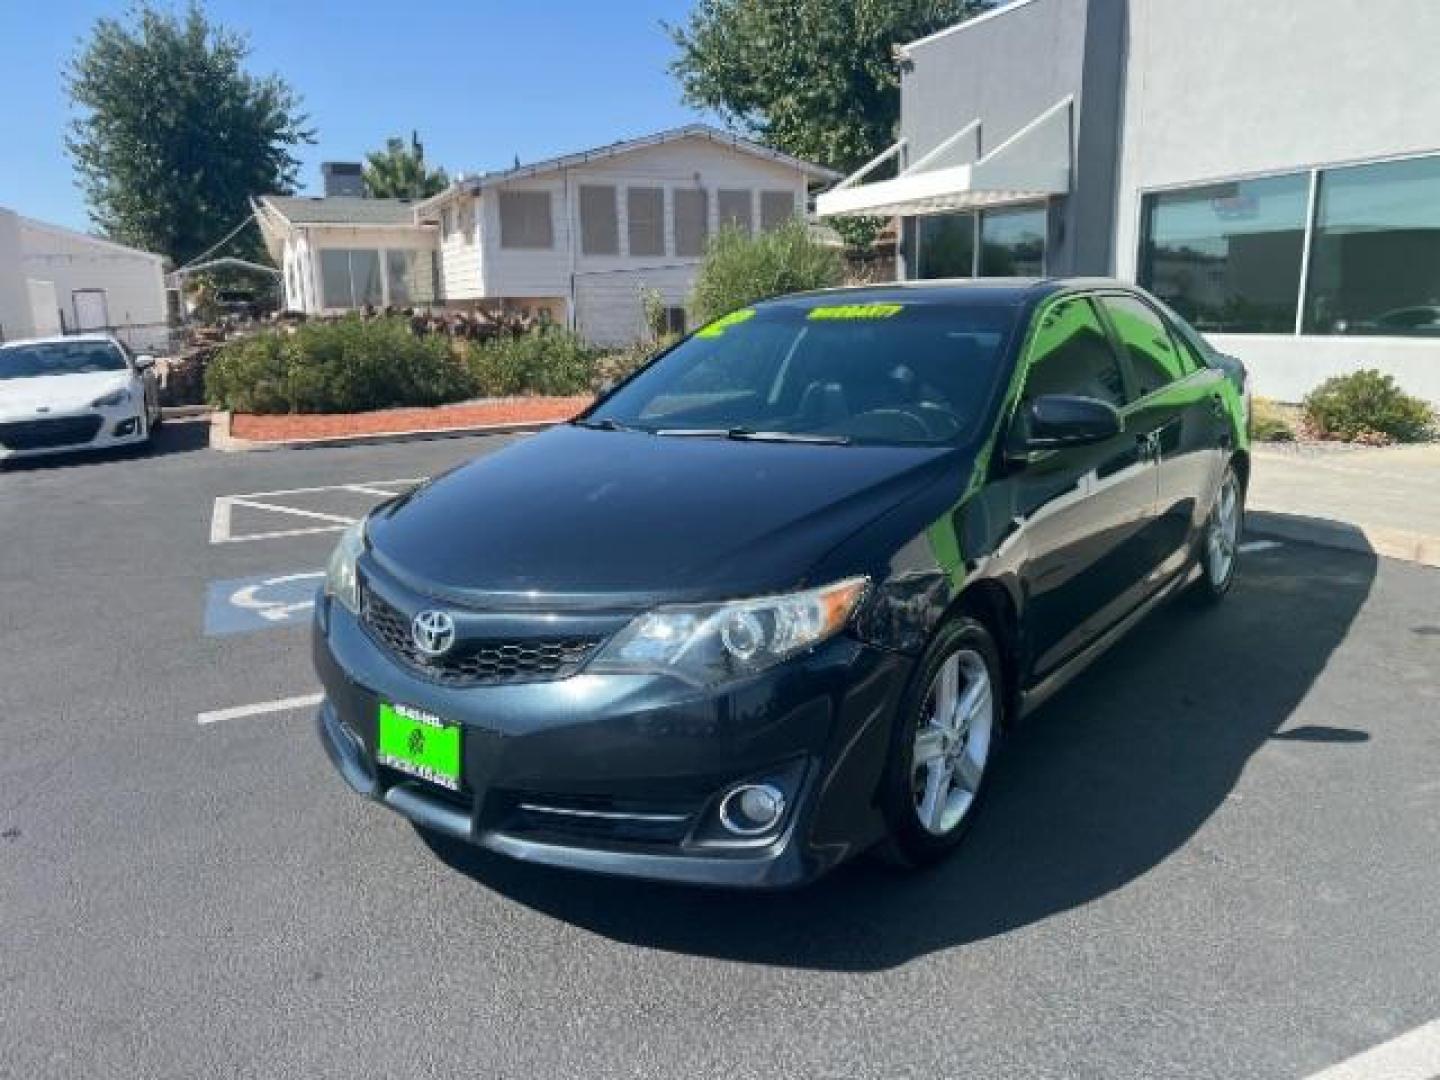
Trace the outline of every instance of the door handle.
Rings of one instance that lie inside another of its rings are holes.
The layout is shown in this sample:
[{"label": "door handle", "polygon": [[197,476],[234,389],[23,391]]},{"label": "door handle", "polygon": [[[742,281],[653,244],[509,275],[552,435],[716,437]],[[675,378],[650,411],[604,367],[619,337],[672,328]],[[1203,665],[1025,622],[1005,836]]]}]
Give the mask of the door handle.
[{"label": "door handle", "polygon": [[1210,411],[1213,417],[1217,419],[1223,419],[1225,416],[1225,407],[1223,402],[1219,396],[1212,396],[1209,400]]}]

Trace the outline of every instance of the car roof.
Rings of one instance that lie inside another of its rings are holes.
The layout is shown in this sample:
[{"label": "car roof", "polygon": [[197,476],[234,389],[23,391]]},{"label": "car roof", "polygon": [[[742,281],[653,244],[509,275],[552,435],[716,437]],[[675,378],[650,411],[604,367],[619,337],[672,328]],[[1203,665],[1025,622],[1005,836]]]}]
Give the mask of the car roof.
[{"label": "car roof", "polygon": [[120,344],[113,336],[101,333],[58,335],[29,338],[0,342],[0,349],[25,346],[56,344],[91,343]]},{"label": "car roof", "polygon": [[1101,289],[1134,290],[1134,286],[1118,280],[1105,278],[1015,277],[987,277],[922,280],[873,285],[844,287],[787,295],[763,302],[766,307],[806,309],[833,304],[900,303],[920,303],[941,306],[964,306],[974,304],[1024,305],[1061,291]]}]

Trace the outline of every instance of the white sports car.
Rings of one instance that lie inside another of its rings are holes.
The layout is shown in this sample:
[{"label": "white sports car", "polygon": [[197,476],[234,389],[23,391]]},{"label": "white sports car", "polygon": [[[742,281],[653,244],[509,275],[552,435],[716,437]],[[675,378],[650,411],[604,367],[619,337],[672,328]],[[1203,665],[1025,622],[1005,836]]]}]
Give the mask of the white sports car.
[{"label": "white sports car", "polygon": [[134,356],[122,343],[104,334],[14,341],[0,345],[0,460],[81,449],[97,449],[145,443],[161,419],[153,356]]}]

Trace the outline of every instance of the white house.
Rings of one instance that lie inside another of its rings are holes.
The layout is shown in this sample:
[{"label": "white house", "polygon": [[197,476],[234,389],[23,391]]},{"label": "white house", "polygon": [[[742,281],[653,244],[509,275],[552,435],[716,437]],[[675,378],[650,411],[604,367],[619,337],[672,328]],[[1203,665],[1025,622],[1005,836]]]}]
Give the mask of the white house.
[{"label": "white house", "polygon": [[643,334],[642,290],[654,290],[665,300],[671,325],[683,325],[683,305],[709,237],[726,224],[750,230],[770,228],[805,212],[809,185],[838,178],[834,172],[703,125],[693,125],[456,182],[439,195],[417,203],[349,197],[301,198],[266,196],[257,200],[257,212],[272,255],[285,271],[286,306],[312,314],[372,305],[430,305],[482,309],[544,309],[594,342],[621,345]]},{"label": "white house", "polygon": [[163,351],[168,341],[168,314],[162,256],[131,248],[79,232],[26,218],[0,207],[0,340],[90,330],[108,330],[139,351]]}]

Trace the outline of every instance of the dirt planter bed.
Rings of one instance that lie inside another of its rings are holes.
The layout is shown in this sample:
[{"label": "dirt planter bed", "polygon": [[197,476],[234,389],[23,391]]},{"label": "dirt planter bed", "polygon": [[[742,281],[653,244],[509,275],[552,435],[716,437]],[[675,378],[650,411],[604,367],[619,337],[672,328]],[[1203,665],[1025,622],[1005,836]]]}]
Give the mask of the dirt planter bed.
[{"label": "dirt planter bed", "polygon": [[573,397],[528,397],[485,400],[431,408],[403,408],[351,414],[305,414],[263,415],[236,413],[230,417],[229,436],[250,443],[287,443],[369,436],[415,434],[494,426],[553,423],[568,420],[590,403],[590,396]]}]

